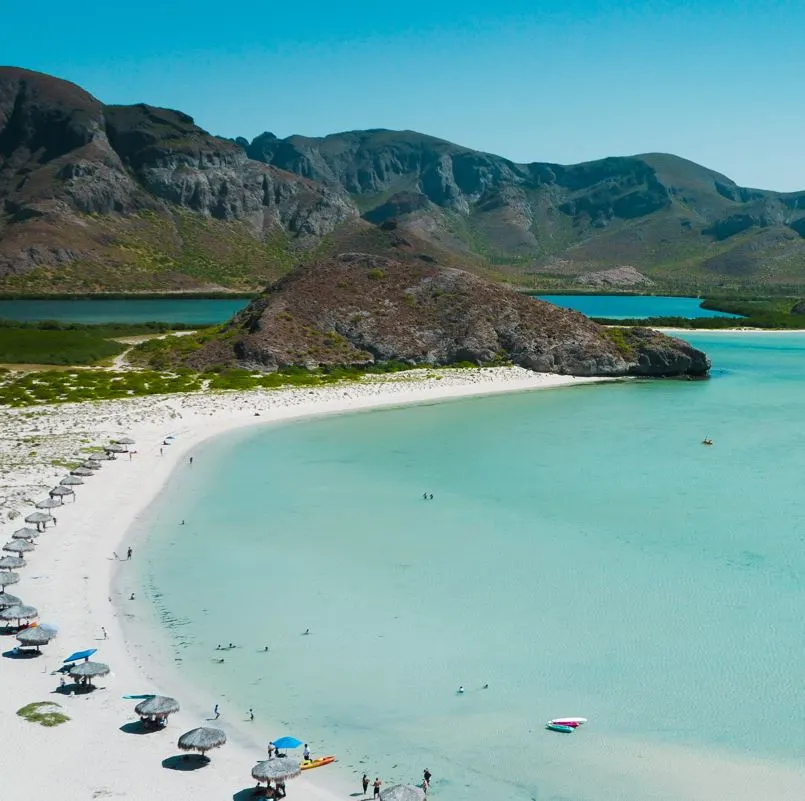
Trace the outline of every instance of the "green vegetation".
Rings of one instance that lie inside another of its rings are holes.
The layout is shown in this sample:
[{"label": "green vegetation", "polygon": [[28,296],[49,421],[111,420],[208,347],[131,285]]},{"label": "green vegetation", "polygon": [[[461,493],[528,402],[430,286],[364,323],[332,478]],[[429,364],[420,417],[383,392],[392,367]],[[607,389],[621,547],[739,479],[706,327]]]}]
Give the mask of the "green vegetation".
[{"label": "green vegetation", "polygon": [[95,363],[103,359],[116,356],[125,350],[125,346],[87,331],[63,331],[11,328],[0,327],[0,362],[21,364],[86,365]]},{"label": "green vegetation", "polygon": [[16,714],[29,722],[36,723],[45,727],[53,727],[71,720],[67,715],[60,711],[61,706],[53,702],[35,702],[26,705],[18,710]]},{"label": "green vegetation", "polygon": [[184,392],[202,389],[203,384],[199,375],[191,373],[164,374],[152,371],[120,372],[100,370],[84,370],[80,371],[51,371],[27,373],[9,373],[4,376],[4,381],[0,386],[0,404],[17,407],[40,404],[91,401],[123,398],[135,396]]},{"label": "green vegetation", "polygon": [[741,327],[773,329],[805,329],[805,315],[790,313],[799,299],[790,297],[748,299],[710,298],[702,302],[702,308],[743,315],[742,318],[715,317],[709,318],[657,317],[629,320],[615,320],[607,318],[593,318],[596,322],[609,326],[645,326],[655,328],[683,328],[695,330],[714,330]]},{"label": "green vegetation", "polygon": [[621,327],[610,327],[604,332],[607,337],[615,346],[620,353],[627,359],[632,359],[636,355],[633,347],[628,340],[628,330]]}]

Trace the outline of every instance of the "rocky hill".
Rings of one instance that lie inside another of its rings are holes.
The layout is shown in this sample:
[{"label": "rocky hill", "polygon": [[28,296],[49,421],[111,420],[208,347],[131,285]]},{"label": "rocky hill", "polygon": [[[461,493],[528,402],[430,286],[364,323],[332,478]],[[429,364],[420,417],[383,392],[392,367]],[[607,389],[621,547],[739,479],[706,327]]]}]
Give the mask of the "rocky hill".
[{"label": "rocky hill", "polygon": [[511,276],[532,276],[544,282],[629,265],[667,286],[706,287],[761,283],[805,283],[805,192],[789,194],[742,188],[725,176],[673,155],[658,154],[613,158],[570,166],[538,162],[521,164],[410,131],[369,130],[336,134],[322,138],[290,137],[282,140],[267,132],[249,143],[239,140],[249,156],[345,191],[371,222],[391,219],[452,250],[481,254],[494,263],[507,266]]},{"label": "rocky hill", "polygon": [[219,139],[198,127],[186,113],[145,105],[109,106],[67,81],[18,68],[0,66],[0,291],[141,291],[227,288],[256,290],[314,252],[333,253],[332,239],[391,221],[479,274],[521,285],[573,285],[578,278],[628,266],[663,289],[707,289],[738,285],[805,285],[805,193],[783,194],[741,188],[725,177],[679,158],[660,154],[613,158],[570,166],[538,162],[522,164],[413,132],[373,130],[336,134],[322,138],[259,136],[252,141]]},{"label": "rocky hill", "polygon": [[107,107],[74,84],[22,69],[0,67],[0,266],[1,286],[34,289],[174,289],[223,284],[250,289],[285,271],[293,260],[290,246],[314,244],[343,221],[356,217],[356,209],[342,194],[305,178],[248,159],[239,146],[204,132],[184,113],[144,105]]},{"label": "rocky hill", "polygon": [[290,366],[365,365],[380,361],[400,361],[412,364],[445,365],[466,361],[480,364],[504,360],[538,371],[585,376],[705,376],[710,366],[704,354],[684,342],[647,329],[616,329],[600,326],[582,315],[515,292],[462,270],[441,265],[408,233],[384,232],[384,254],[347,252],[316,259],[279,280],[234,318],[224,330],[191,351],[181,342],[184,363],[200,370],[223,364],[267,371]]}]

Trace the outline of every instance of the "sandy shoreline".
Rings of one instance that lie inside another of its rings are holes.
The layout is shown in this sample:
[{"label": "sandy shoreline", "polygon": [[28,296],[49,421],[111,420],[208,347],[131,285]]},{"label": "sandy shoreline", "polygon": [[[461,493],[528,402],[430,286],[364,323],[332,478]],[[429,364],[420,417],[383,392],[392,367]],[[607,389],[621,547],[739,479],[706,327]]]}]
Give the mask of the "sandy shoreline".
[{"label": "sandy shoreline", "polygon": [[[261,740],[249,734],[248,724],[224,716],[216,723],[230,736],[227,745],[212,753],[212,764],[196,772],[164,769],[162,761],[179,754],[175,741],[182,732],[207,722],[211,706],[192,694],[170,664],[170,654],[160,653],[158,631],[151,636],[143,622],[130,618],[135,605],[127,606],[128,563],[113,559],[114,552],[123,557],[128,546],[131,525],[158,494],[173,471],[201,441],[247,426],[387,406],[595,383],[600,380],[532,373],[518,368],[491,368],[475,370],[419,371],[324,388],[171,396],[0,411],[0,464],[3,471],[2,536],[4,542],[63,475],[78,452],[125,434],[135,438],[137,455],[107,463],[76,492],[76,501],[57,510],[57,526],[48,528],[9,591],[40,610],[41,622],[57,624],[60,636],[36,659],[0,658],[0,717],[4,739],[3,787],[9,798],[57,794],[62,801],[123,797],[138,799],[250,798],[250,768],[265,754]],[[65,697],[55,693],[59,678],[51,674],[70,651],[97,646],[96,660],[110,664],[113,674],[97,682],[103,688],[88,696]],[[144,735],[126,732],[126,724],[135,721],[134,702],[123,700],[121,695],[157,691],[177,697],[183,708],[162,732]],[[289,784],[289,792],[300,798],[341,799],[356,789],[338,769],[311,772]],[[72,720],[50,730],[27,722],[14,714],[23,704],[49,700],[58,701]],[[16,638],[4,634],[0,643],[4,652],[16,646]],[[167,434],[176,434],[175,445],[162,446]],[[41,770],[41,756],[47,755],[48,771]],[[110,639],[103,640],[100,627],[105,628]]]}]

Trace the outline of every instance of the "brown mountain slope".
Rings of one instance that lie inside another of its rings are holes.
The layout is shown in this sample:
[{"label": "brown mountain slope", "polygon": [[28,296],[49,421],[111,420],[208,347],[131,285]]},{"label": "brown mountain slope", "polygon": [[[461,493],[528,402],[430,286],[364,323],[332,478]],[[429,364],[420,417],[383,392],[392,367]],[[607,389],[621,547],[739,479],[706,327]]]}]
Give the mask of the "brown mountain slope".
[{"label": "brown mountain slope", "polygon": [[522,295],[462,270],[441,265],[408,235],[387,232],[383,255],[349,252],[319,258],[280,279],[232,320],[225,330],[190,355],[188,364],[198,369],[227,363],[266,371],[288,366],[356,365],[396,360],[414,364],[444,365],[467,361],[481,364],[502,359],[538,371],[587,376],[678,376],[704,376],[710,367],[705,355],[686,343],[646,329],[606,329],[580,314]]},{"label": "brown mountain slope", "polygon": [[287,269],[292,260],[290,244],[310,246],[341,222],[355,216],[355,209],[339,194],[306,179],[248,159],[239,146],[207,134],[183,113],[146,106],[106,106],[73,84],[20,68],[0,68],[0,276],[5,287],[84,289],[171,289],[223,284],[250,289]]}]

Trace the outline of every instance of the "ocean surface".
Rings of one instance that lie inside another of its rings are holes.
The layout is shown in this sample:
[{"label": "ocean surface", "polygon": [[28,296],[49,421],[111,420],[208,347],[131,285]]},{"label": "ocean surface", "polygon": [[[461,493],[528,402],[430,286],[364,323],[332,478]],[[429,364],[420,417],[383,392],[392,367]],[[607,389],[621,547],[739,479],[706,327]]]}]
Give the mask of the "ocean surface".
[{"label": "ocean surface", "polygon": [[559,306],[575,310],[592,317],[619,319],[658,317],[706,318],[715,317],[741,318],[740,316],[701,308],[699,299],[690,297],[623,295],[540,295],[539,298]]},{"label": "ocean surface", "polygon": [[[798,769],[805,749],[805,698],[801,686],[805,617],[805,511],[802,484],[805,461],[805,334],[694,334],[687,337],[713,358],[713,378],[702,382],[633,382],[463,400],[267,426],[209,441],[195,452],[194,464],[181,466],[143,518],[138,564],[143,595],[182,676],[223,709],[222,725],[242,722],[251,706],[267,739],[289,733],[305,740],[316,754],[338,754],[340,770],[381,777],[388,783],[417,780],[426,766],[433,772],[432,795],[445,801],[468,799],[595,801],[715,798],[704,783],[726,781],[725,766],[759,765]],[[562,715],[586,716],[591,722],[570,736],[545,731],[546,720]],[[699,785],[695,792],[673,784],[679,778]],[[285,722],[280,731],[265,728],[264,719]],[[239,646],[219,655],[216,644]]]},{"label": "ocean surface", "polygon": [[89,324],[116,322],[123,323],[162,322],[211,325],[223,322],[245,307],[249,301],[243,298],[221,299],[141,299],[13,300],[0,300],[0,318],[26,322],[32,321],[55,320],[62,322]]}]

